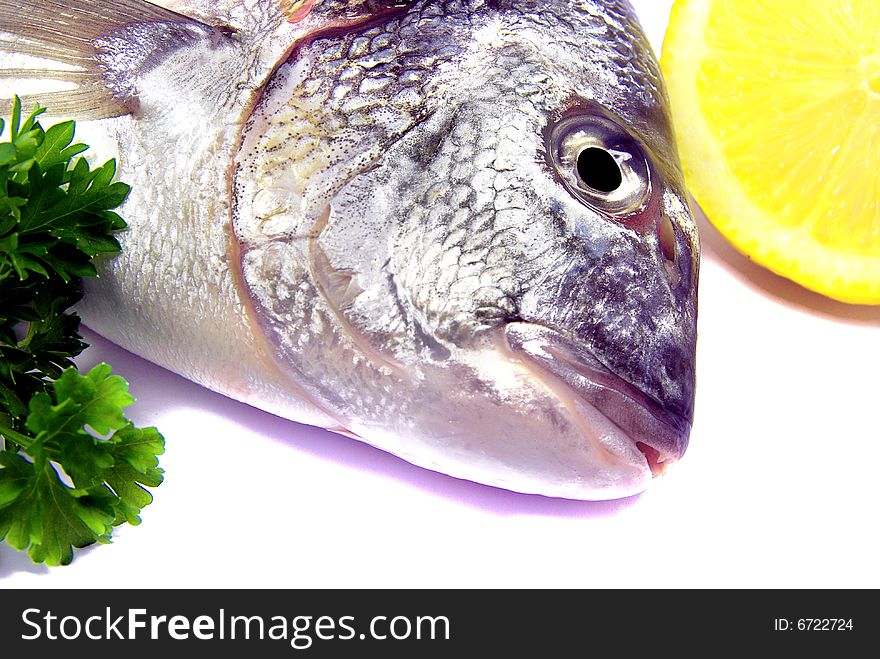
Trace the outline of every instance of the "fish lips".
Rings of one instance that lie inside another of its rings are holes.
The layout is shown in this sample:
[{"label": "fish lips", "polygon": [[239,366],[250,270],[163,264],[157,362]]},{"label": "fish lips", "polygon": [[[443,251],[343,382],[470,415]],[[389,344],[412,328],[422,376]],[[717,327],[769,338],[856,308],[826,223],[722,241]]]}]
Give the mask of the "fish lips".
[{"label": "fish lips", "polygon": [[644,456],[648,466],[655,477],[661,474],[684,454],[687,447],[692,423],[678,414],[668,411],[658,402],[607,368],[593,353],[567,336],[541,325],[525,322],[512,322],[503,326],[503,334],[507,347],[513,356],[538,369],[535,375],[552,389],[558,389],[561,384],[579,404],[586,403],[615,425],[635,446]]}]

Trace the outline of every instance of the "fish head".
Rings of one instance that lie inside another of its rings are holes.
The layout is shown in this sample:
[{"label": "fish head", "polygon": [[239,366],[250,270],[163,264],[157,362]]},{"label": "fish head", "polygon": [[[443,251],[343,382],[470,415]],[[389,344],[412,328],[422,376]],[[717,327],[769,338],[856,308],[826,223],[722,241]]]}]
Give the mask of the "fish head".
[{"label": "fish head", "polygon": [[[412,20],[408,46],[397,51],[430,53],[430,73],[389,58],[382,102],[357,134],[362,137],[385,121],[385,138],[369,142],[371,155],[316,207],[308,254],[311,277],[356,356],[338,348],[331,360],[323,347],[320,396],[338,411],[350,432],[423,466],[510,489],[581,499],[605,499],[635,494],[685,452],[693,416],[698,244],[667,111],[668,101],[657,64],[627,2],[515,2],[476,2],[463,21],[438,9]],[[288,339],[285,358],[302,364],[302,338]],[[399,98],[417,99],[403,120]],[[279,312],[269,325],[290,332]]]},{"label": "fish head", "polygon": [[552,251],[534,256],[534,269],[517,302],[517,316],[503,327],[508,348],[543,380],[594,407],[618,427],[644,455],[651,472],[658,475],[684,454],[694,415],[698,245],[696,233],[679,170],[650,143],[669,144],[656,136],[669,125],[664,123],[647,133],[607,108],[579,100],[545,128],[544,176],[536,175],[535,188],[544,192],[532,197],[532,214],[554,238]]},{"label": "fish head", "polygon": [[[627,492],[644,487],[646,474],[659,474],[684,454],[688,442],[694,403],[698,242],[677,157],[662,82],[647,45],[630,37],[573,49],[564,41],[536,47],[527,33],[501,29],[482,38],[501,41],[498,58],[473,77],[479,84],[458,89],[409,148],[424,174],[394,194],[406,220],[398,237],[396,276],[425,333],[465,361],[477,354],[466,377],[481,380],[484,391],[505,391],[498,383],[499,361],[520,366],[521,393],[499,395],[546,424],[533,435],[533,443],[554,442],[569,423],[580,428],[584,443],[593,443],[591,478],[597,491]],[[640,57],[620,56],[621,43],[640,53]],[[484,434],[494,420],[478,425]],[[501,406],[497,415],[511,414]]]}]

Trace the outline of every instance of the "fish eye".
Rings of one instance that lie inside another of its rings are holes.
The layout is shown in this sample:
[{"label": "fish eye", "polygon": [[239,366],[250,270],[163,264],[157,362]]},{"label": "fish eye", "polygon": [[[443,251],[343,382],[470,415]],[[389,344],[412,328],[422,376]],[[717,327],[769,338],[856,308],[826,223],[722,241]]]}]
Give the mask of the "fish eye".
[{"label": "fish eye", "polygon": [[612,153],[600,147],[590,146],[580,152],[577,161],[577,173],[583,183],[589,187],[602,193],[611,193],[622,185],[622,174],[615,158]]},{"label": "fish eye", "polygon": [[564,119],[555,126],[550,135],[549,149],[553,165],[565,186],[571,193],[584,203],[606,213],[617,216],[629,215],[643,207],[651,188],[649,164],[642,148],[624,129],[608,118],[597,115],[584,115]]}]

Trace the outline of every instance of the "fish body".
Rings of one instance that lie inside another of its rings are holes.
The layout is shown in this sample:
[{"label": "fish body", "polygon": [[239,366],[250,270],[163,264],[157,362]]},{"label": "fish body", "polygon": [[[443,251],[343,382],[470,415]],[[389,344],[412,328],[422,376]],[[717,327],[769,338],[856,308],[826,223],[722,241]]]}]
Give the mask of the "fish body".
[{"label": "fish body", "polygon": [[[182,0],[153,5],[132,0],[99,2],[106,19],[85,14],[94,0],[63,3],[31,0],[29,19],[2,18],[0,48],[24,72],[30,55],[58,61],[56,80],[86,91],[79,98],[66,89],[36,97],[76,118],[79,139],[93,146],[93,159],[117,158],[119,176],[134,186],[121,212],[129,224],[121,254],[100,264],[100,278],[89,283],[79,312],[91,328],[133,352],[231,397],[290,419],[350,435],[435,471],[517,491],[578,499],[607,499],[635,494],[685,452],[693,414],[698,243],[679,166],[660,70],[627,1],[389,0]],[[84,28],[77,42],[20,21],[52,22],[58,17]]]}]

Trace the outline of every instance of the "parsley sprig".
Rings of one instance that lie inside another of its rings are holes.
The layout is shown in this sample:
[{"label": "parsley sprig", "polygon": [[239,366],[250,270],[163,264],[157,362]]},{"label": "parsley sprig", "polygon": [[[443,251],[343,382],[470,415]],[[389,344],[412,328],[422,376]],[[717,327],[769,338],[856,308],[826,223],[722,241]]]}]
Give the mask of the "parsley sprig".
[{"label": "parsley sprig", "polygon": [[[19,98],[14,99],[8,142],[0,142],[0,538],[19,550],[27,550],[34,561],[53,565],[70,563],[75,548],[110,540],[113,526],[126,522],[138,524],[140,510],[152,500],[145,487],[155,487],[163,481],[157,458],[164,451],[164,440],[155,428],[138,429],[125,418],[123,410],[133,402],[126,382],[101,363],[86,374],[80,374],[71,360],[87,346],[79,333],[80,318],[68,309],[81,298],[80,278],[97,275],[93,259],[121,251],[114,234],[127,226],[113,210],[127,198],[130,186],[116,180],[114,159],[93,170],[80,154],[89,147],[74,142],[75,122],[65,121],[44,130],[36,119],[46,110],[38,105],[23,122]],[[0,117],[0,140],[5,135],[6,123]]]}]

